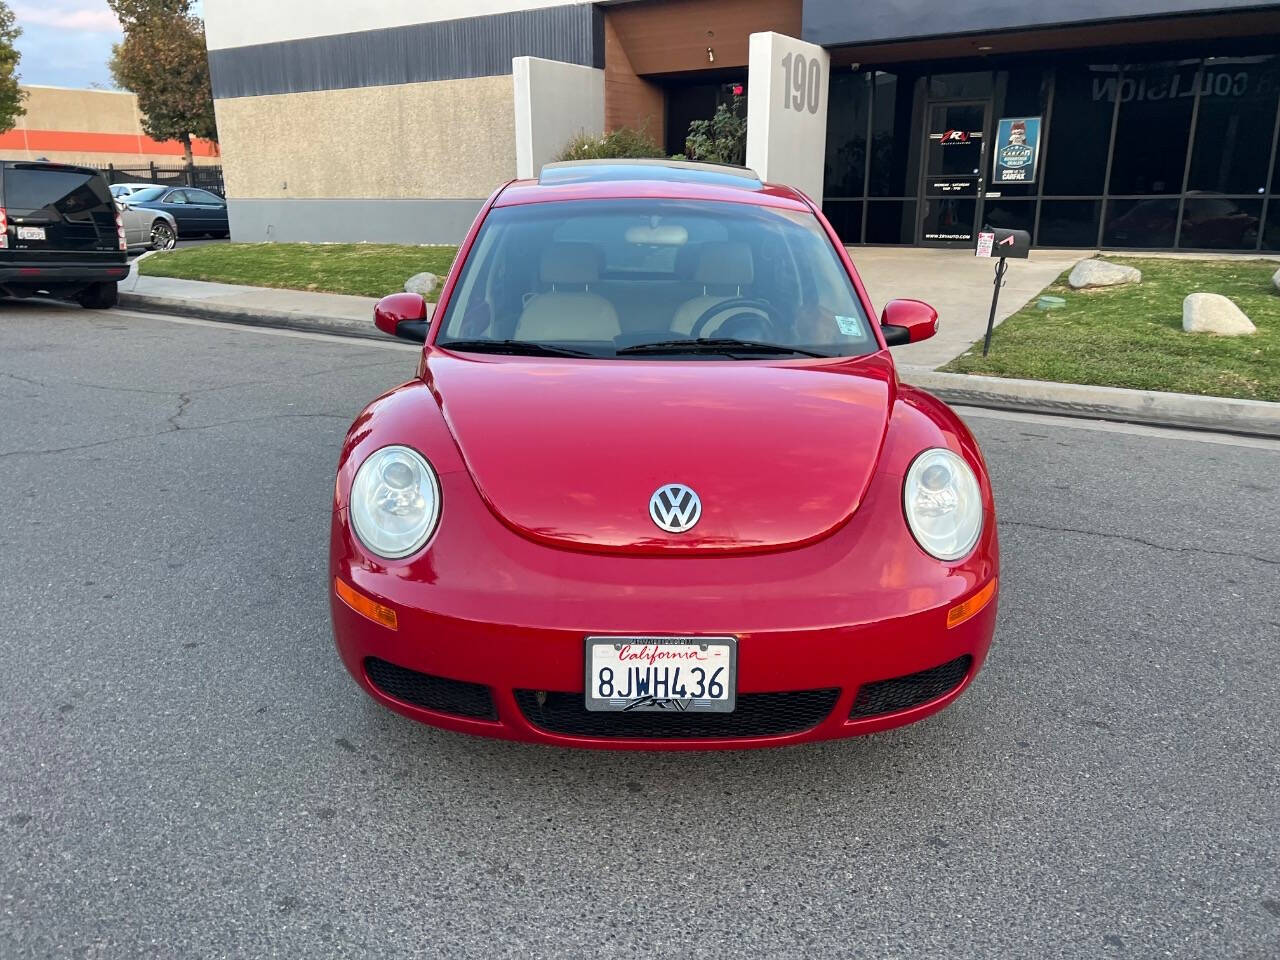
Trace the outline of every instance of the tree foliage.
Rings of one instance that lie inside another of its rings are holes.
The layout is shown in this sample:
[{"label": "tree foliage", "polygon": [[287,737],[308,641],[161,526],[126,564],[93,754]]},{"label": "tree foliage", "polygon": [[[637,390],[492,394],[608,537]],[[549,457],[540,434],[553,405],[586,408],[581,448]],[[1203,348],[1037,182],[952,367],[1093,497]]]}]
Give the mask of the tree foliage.
[{"label": "tree foliage", "polygon": [[21,56],[15,45],[21,33],[12,11],[4,0],[0,0],[0,133],[9,131],[16,125],[17,119],[26,112],[23,102],[26,95],[19,85],[17,69]]},{"label": "tree foliage", "polygon": [[746,141],[745,97],[736,93],[730,103],[720,103],[711,119],[691,121],[686,141],[686,155],[695,160],[736,165],[741,165],[745,163]]},{"label": "tree foliage", "polygon": [[125,32],[123,40],[114,46],[109,68],[118,85],[137,94],[144,132],[158,140],[177,140],[183,144],[186,161],[191,163],[191,138],[217,139],[203,22],[189,13],[189,0],[107,0]]}]

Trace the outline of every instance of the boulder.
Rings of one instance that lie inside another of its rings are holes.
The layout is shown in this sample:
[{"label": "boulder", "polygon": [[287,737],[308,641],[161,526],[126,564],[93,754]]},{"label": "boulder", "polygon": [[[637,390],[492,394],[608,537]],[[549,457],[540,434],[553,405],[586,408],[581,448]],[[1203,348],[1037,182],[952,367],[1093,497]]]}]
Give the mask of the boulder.
[{"label": "boulder", "polygon": [[1223,295],[1199,292],[1188,295],[1184,300],[1182,325],[1184,331],[1191,333],[1209,333],[1224,336],[1242,336],[1256,333],[1256,327],[1234,302]]},{"label": "boulder", "polygon": [[1138,269],[1098,259],[1087,259],[1079,262],[1072,270],[1068,278],[1069,285],[1074,289],[1115,286],[1116,285],[1141,282],[1142,274]]},{"label": "boulder", "polygon": [[410,277],[404,284],[404,292],[417,293],[425,299],[430,299],[430,295],[437,285],[438,278],[435,274],[428,272],[420,272]]}]

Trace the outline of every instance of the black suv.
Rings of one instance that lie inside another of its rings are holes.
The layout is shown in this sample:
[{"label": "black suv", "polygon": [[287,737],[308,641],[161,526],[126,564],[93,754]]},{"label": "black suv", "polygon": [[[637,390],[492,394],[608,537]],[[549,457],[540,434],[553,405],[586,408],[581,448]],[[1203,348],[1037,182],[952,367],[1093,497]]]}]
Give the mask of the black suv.
[{"label": "black suv", "polygon": [[85,307],[102,309],[117,303],[117,282],[127,275],[125,233],[113,198],[102,174],[91,168],[45,162],[3,161],[0,165],[0,294],[18,298],[41,294],[75,300]]}]

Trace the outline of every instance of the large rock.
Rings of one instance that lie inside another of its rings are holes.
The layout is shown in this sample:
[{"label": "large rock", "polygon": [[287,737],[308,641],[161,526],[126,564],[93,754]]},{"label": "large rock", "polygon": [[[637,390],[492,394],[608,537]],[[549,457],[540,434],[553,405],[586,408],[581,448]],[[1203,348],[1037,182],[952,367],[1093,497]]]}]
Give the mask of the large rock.
[{"label": "large rock", "polygon": [[1235,303],[1226,297],[1218,294],[1198,292],[1190,294],[1184,299],[1182,324],[1184,331],[1192,333],[1209,333],[1224,336],[1242,336],[1256,333],[1256,327]]},{"label": "large rock", "polygon": [[1138,269],[1098,259],[1087,259],[1079,262],[1072,270],[1068,278],[1069,285],[1074,289],[1098,287],[1106,287],[1124,284],[1141,282],[1142,274]]},{"label": "large rock", "polygon": [[405,292],[416,293],[430,300],[430,295],[437,285],[438,278],[435,274],[428,272],[421,272],[410,277],[404,284]]}]

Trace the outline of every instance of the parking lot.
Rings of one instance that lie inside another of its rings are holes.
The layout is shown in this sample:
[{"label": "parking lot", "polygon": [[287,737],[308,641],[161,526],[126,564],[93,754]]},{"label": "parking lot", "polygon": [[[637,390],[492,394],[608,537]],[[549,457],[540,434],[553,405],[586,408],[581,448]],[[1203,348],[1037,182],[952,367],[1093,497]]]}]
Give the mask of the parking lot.
[{"label": "parking lot", "polygon": [[413,375],[415,348],[33,303],[0,303],[0,487],[4,492],[0,707],[0,957],[567,956],[736,955],[791,957],[1103,957],[1268,958],[1280,953],[1280,442],[967,410],[995,482],[1003,558],[1000,624],[986,669],[956,705],[915,727],[844,742],[773,751],[668,754],[572,752],[469,738],[421,727],[370,702],[343,671],[331,643],[326,596],[328,513],[340,440],[368,399]]}]

